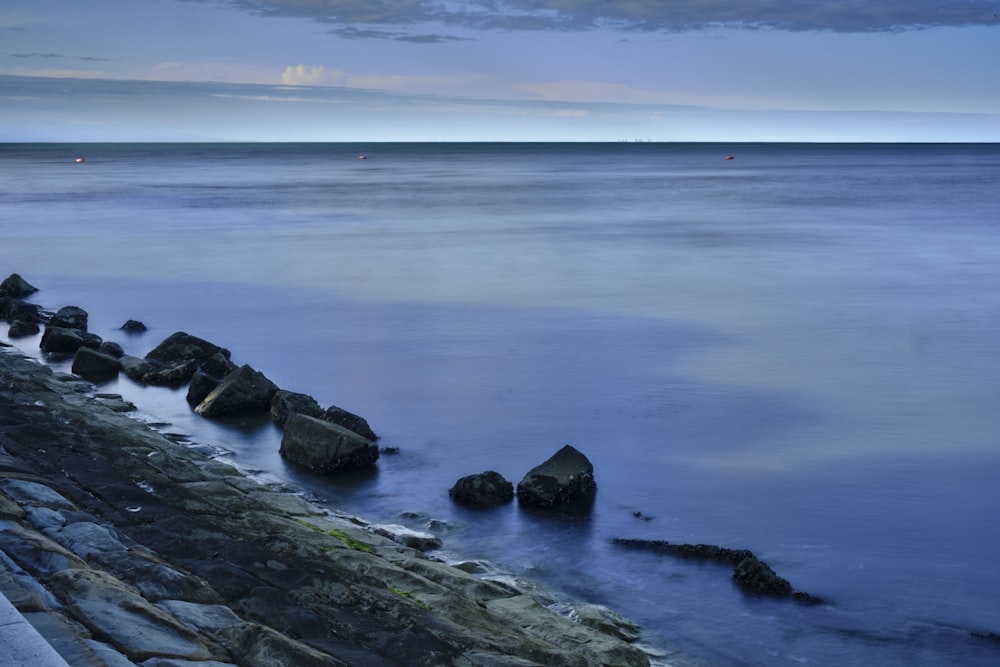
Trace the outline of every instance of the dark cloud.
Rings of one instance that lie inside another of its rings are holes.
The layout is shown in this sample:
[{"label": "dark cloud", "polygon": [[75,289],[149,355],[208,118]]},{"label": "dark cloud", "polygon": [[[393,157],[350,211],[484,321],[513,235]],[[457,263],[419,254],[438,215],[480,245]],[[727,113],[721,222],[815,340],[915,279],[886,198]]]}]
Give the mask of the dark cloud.
[{"label": "dark cloud", "polygon": [[328,32],[347,39],[381,39],[426,44],[460,41],[468,39],[449,35],[429,34],[412,34],[408,32],[358,28],[353,26],[347,26],[331,30]]},{"label": "dark cloud", "polygon": [[[264,16],[299,17],[342,26],[379,26],[371,31],[359,30],[357,34],[345,36],[400,40],[397,32],[385,28],[402,28],[431,24],[453,28],[517,30],[562,30],[583,31],[601,28],[624,31],[671,32],[712,28],[771,29],[791,31],[894,32],[950,26],[998,25],[999,0],[574,0],[189,0],[222,4]],[[453,39],[434,35],[411,36],[408,41],[431,42]]]},{"label": "dark cloud", "polygon": [[100,62],[107,61],[107,58],[103,58],[88,56],[68,56],[63,54],[55,53],[29,52],[11,53],[11,57],[26,59],[32,59],[36,58],[43,59],[68,59],[93,62]]}]

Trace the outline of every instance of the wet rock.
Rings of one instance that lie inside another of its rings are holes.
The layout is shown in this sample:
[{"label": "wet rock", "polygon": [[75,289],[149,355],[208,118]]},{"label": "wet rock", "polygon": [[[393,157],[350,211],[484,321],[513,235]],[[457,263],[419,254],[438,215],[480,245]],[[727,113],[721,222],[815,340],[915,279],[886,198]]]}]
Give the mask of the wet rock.
[{"label": "wet rock", "polygon": [[189,382],[195,373],[198,364],[197,360],[188,360],[165,365],[158,365],[154,364],[138,379],[141,383],[153,386],[159,386],[173,388],[178,388]]},{"label": "wet rock", "polygon": [[43,321],[42,310],[40,306],[17,299],[13,299],[5,297],[0,297],[0,313],[8,322],[12,323],[16,320],[33,323],[39,323]]},{"label": "wet rock", "polygon": [[186,397],[186,401],[191,407],[195,407],[205,400],[212,391],[217,388],[222,380],[210,375],[201,370],[197,370],[193,375],[188,386]]},{"label": "wet rock", "polygon": [[120,330],[130,334],[136,334],[146,332],[147,328],[145,324],[140,321],[129,319],[120,327]]},{"label": "wet rock", "polygon": [[89,334],[79,329],[65,328],[54,326],[46,326],[40,344],[40,349],[44,352],[50,354],[59,354],[72,355],[82,347],[98,348],[102,341],[97,335]]},{"label": "wet rock", "polygon": [[12,322],[8,331],[8,338],[15,339],[36,335],[40,332],[40,327],[38,323],[33,321],[28,321],[17,319]]},{"label": "wet rock", "polygon": [[231,355],[229,351],[205,340],[183,332],[174,332],[152,350],[144,356],[148,360],[163,365],[173,365],[193,361],[201,363],[219,352],[228,359]]},{"label": "wet rock", "polygon": [[99,347],[98,351],[119,360],[124,355],[124,351],[121,345],[115,342],[109,341],[103,341]]},{"label": "wet rock", "polygon": [[376,444],[352,431],[333,423],[299,414],[293,413],[286,423],[280,449],[281,455],[292,462],[322,473],[330,473],[358,469],[374,465],[380,455]]},{"label": "wet rock", "polygon": [[513,484],[498,473],[494,471],[485,472],[466,476],[458,480],[453,487],[449,490],[449,494],[456,503],[472,507],[485,508],[495,507],[510,502],[514,496]]},{"label": "wet rock", "polygon": [[248,365],[244,365],[226,376],[195,408],[196,413],[209,418],[227,416],[268,412],[278,387],[262,373],[253,369]]},{"label": "wet rock", "polygon": [[88,312],[81,308],[76,306],[66,306],[59,309],[53,316],[47,324],[52,327],[58,327],[70,329],[75,329],[83,332],[87,332],[88,320]]},{"label": "wet rock", "polygon": [[379,524],[368,526],[371,531],[392,541],[420,551],[426,551],[440,549],[442,545],[441,539],[430,533],[413,530],[397,524]]},{"label": "wet rock", "polygon": [[355,414],[336,406],[330,406],[323,414],[321,418],[326,421],[343,427],[356,433],[362,437],[374,441],[379,437],[374,433],[365,419]]},{"label": "wet rock", "polygon": [[734,581],[748,592],[763,595],[778,597],[790,596],[793,591],[791,584],[785,579],[778,576],[770,566],[756,558],[751,556],[744,559],[737,564],[733,574]]},{"label": "wet rock", "polygon": [[597,487],[593,473],[593,466],[587,457],[570,445],[566,445],[546,461],[530,470],[519,483],[517,487],[517,497],[520,504],[543,509],[557,509],[575,511],[585,511],[590,509],[596,494]]},{"label": "wet rock", "polygon": [[157,366],[145,359],[128,355],[123,355],[119,360],[119,364],[122,371],[132,380],[136,382],[142,382],[142,378],[148,373],[153,372]]},{"label": "wet rock", "polygon": [[0,296],[12,297],[20,299],[30,295],[38,291],[38,289],[29,283],[16,273],[13,273],[0,283]]},{"label": "wet rock", "polygon": [[279,426],[283,426],[291,414],[297,413],[312,417],[319,418],[323,415],[323,410],[314,398],[306,394],[282,390],[278,390],[272,400],[270,414],[273,421]]},{"label": "wet rock", "polygon": [[118,377],[119,371],[119,364],[116,358],[87,347],[82,347],[77,350],[72,363],[72,372],[87,380],[96,384],[106,383]]}]

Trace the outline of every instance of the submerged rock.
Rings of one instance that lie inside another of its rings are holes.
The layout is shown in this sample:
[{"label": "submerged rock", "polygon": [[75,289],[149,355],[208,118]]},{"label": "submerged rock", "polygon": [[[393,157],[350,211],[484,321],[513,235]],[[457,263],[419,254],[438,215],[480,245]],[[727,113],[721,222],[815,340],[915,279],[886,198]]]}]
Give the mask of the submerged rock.
[{"label": "submerged rock", "polygon": [[486,508],[495,507],[510,502],[514,496],[513,484],[496,471],[484,471],[486,472],[466,476],[458,480],[449,491],[450,497],[457,503],[471,507]]},{"label": "submerged rock", "polygon": [[37,335],[40,331],[40,327],[38,323],[34,321],[26,321],[19,319],[12,321],[8,333],[8,337],[12,339],[22,338],[30,336]]},{"label": "submerged rock", "polygon": [[142,333],[147,331],[146,325],[140,321],[129,319],[120,328],[120,330],[131,334]]},{"label": "submerged rock", "polygon": [[517,497],[520,504],[527,506],[545,509],[561,509],[575,511],[589,510],[596,495],[597,486],[593,474],[593,466],[587,457],[570,445],[565,446],[543,463],[530,470],[519,483],[517,487]]},{"label": "submerged rock", "polygon": [[292,462],[322,473],[329,473],[353,470],[374,465],[379,457],[379,450],[376,444],[352,431],[333,423],[300,414],[293,413],[286,423],[279,454]]}]

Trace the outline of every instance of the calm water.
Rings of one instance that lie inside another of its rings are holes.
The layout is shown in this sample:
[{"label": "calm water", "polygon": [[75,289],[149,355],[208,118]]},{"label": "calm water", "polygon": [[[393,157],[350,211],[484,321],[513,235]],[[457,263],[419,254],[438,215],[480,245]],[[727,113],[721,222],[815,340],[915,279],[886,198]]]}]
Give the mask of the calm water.
[{"label": "calm water", "polygon": [[[1000,647],[969,632],[1000,632],[1000,522],[996,517],[1000,486],[1000,146],[608,144],[582,145],[266,145],[0,145],[0,273],[19,272],[42,290],[35,299],[49,308],[78,304],[90,312],[91,330],[141,356],[173,331],[184,330],[221,344],[281,385],[362,414],[399,455],[382,457],[376,474],[326,480],[287,467],[277,455],[280,433],[268,424],[217,425],[192,416],[179,392],[135,387],[125,379],[109,386],[198,441],[220,446],[240,466],[311,489],[339,508],[419,528],[434,519],[450,553],[493,560],[576,597],[608,605],[643,623],[648,642],[664,649],[673,665],[996,665]],[[494,468],[514,482],[568,441],[594,461],[599,488],[594,514],[586,521],[563,521],[527,515],[514,506],[469,513],[450,504],[446,490],[462,475]],[[753,550],[796,586],[831,601],[819,608],[748,598],[732,586],[727,569],[620,550],[609,542],[616,536],[714,543]],[[146,322],[149,333],[128,339],[114,329],[131,317]]]}]

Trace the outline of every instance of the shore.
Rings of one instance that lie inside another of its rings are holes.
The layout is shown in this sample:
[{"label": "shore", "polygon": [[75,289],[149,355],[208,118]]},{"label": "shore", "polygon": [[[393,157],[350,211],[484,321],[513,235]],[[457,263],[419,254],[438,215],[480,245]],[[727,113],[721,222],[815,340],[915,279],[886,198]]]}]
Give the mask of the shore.
[{"label": "shore", "polygon": [[475,575],[475,564],[451,565],[374,533],[365,520],[325,509],[286,489],[264,485],[129,416],[121,398],[99,394],[93,385],[74,375],[56,373],[13,348],[2,347],[0,359],[0,591],[70,665],[233,665],[497,666],[568,665],[649,666],[649,656],[635,644],[637,628],[610,610],[580,603],[567,613],[554,612],[546,595]]}]

